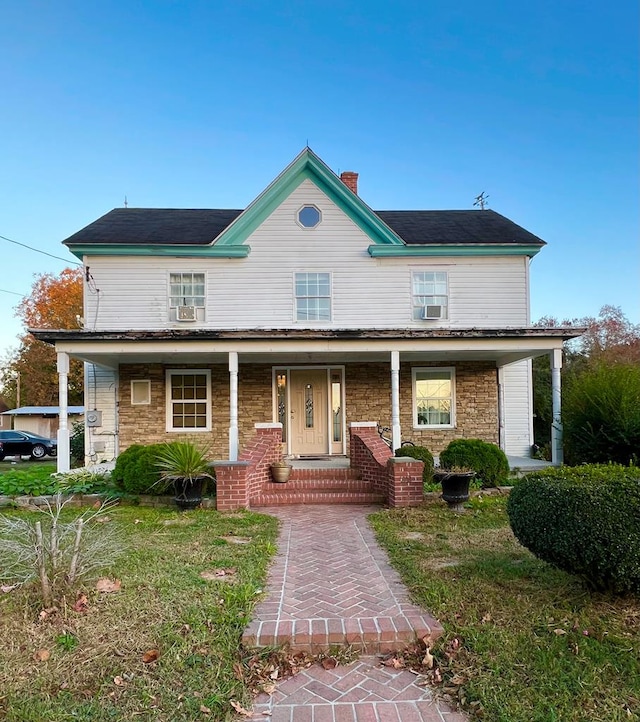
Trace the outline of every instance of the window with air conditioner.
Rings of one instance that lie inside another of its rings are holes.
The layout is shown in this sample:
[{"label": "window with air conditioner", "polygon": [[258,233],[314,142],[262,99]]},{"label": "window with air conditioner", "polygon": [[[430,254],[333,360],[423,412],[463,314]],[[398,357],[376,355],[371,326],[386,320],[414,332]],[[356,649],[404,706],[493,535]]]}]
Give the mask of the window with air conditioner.
[{"label": "window with air conditioner", "polygon": [[172,319],[181,322],[196,321],[203,312],[205,307],[205,273],[180,272],[178,273],[170,273],[169,280],[169,303]]},{"label": "window with air conditioner", "polygon": [[435,321],[448,318],[448,275],[446,271],[413,271],[412,276],[412,316],[413,320]]}]

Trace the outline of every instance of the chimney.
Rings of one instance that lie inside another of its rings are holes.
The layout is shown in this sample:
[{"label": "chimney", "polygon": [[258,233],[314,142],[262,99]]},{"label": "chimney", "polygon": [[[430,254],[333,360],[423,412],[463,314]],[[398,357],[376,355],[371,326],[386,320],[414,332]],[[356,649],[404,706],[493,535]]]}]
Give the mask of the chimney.
[{"label": "chimney", "polygon": [[351,191],[357,195],[358,191],[358,173],[350,171],[345,171],[340,174],[340,179]]}]

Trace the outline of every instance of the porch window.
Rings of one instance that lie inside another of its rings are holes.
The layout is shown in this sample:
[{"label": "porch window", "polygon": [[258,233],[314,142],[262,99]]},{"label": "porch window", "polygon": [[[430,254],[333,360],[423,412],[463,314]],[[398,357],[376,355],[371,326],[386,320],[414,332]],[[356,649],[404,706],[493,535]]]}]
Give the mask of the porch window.
[{"label": "porch window", "polygon": [[200,273],[187,272],[185,273],[170,273],[170,288],[169,295],[171,308],[184,307],[191,307],[204,308],[205,304],[205,273]]},{"label": "porch window", "polygon": [[331,321],[331,277],[330,273],[295,273],[296,321]]},{"label": "porch window", "polygon": [[412,319],[417,320],[435,320],[448,318],[448,276],[446,271],[413,271],[412,276]]},{"label": "porch window", "polygon": [[180,370],[170,370],[166,371],[167,403],[167,431],[181,431],[198,432],[211,430],[210,370],[200,369]]},{"label": "porch window", "polygon": [[151,401],[151,384],[150,380],[131,380],[130,388],[131,392],[131,405],[150,405]]},{"label": "porch window", "polygon": [[452,428],[455,423],[455,368],[414,368],[412,372],[413,380],[413,404],[414,428]]}]

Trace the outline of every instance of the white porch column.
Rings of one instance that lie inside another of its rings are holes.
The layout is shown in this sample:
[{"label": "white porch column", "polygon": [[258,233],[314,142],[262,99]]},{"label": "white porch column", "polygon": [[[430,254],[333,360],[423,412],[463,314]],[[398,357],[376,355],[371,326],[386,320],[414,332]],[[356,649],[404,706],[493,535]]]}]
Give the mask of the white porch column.
[{"label": "white porch column", "polygon": [[229,355],[230,391],[230,413],[229,436],[229,461],[237,461],[238,457],[238,353],[231,351]]},{"label": "white porch column", "polygon": [[552,405],[552,426],[551,430],[552,464],[562,464],[564,459],[563,454],[563,433],[561,419],[561,379],[562,357],[562,349],[554,349],[551,354]]},{"label": "white porch column", "polygon": [[69,357],[67,353],[61,352],[57,352],[57,366],[59,386],[59,427],[57,433],[57,472],[66,472],[70,470],[70,446],[68,422],[68,389]]},{"label": "white porch column", "polygon": [[396,449],[401,447],[400,405],[399,394],[399,382],[400,360],[398,351],[391,351],[391,391],[392,413],[391,417],[392,423],[392,450],[394,453]]}]

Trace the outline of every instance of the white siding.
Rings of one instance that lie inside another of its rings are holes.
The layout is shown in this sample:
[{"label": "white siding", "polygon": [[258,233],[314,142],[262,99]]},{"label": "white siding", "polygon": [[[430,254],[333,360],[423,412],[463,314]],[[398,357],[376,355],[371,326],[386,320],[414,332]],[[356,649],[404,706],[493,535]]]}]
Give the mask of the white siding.
[{"label": "white siding", "polygon": [[504,384],[504,407],[505,454],[509,455],[529,457],[533,441],[532,432],[531,366],[530,360],[526,360],[505,366],[502,371]]},{"label": "white siding", "polygon": [[93,464],[113,460],[118,453],[117,444],[117,377],[117,372],[100,366],[85,363],[85,411],[97,410],[102,412],[102,425],[94,428],[87,428],[85,419],[85,450],[86,464]]},{"label": "white siding", "polygon": [[[371,242],[367,235],[310,181],[306,179],[254,232],[247,241],[252,253],[245,259],[142,257],[86,257],[100,295],[86,293],[85,325],[89,329],[160,329],[168,327],[257,328],[308,326],[347,328],[422,327],[496,327],[521,326],[527,324],[527,259],[522,257],[448,257],[429,259],[372,259],[366,251]],[[293,275],[297,271],[327,271],[332,273],[333,295],[333,318],[331,324],[297,323],[294,319]],[[447,270],[449,275],[449,320],[440,322],[411,320],[411,272],[413,268]],[[168,276],[171,271],[205,271],[207,287],[207,307],[204,321],[181,323],[169,320],[168,297]],[[322,221],[316,229],[303,229],[296,222],[296,212],[307,202],[316,205],[322,212]]]}]

